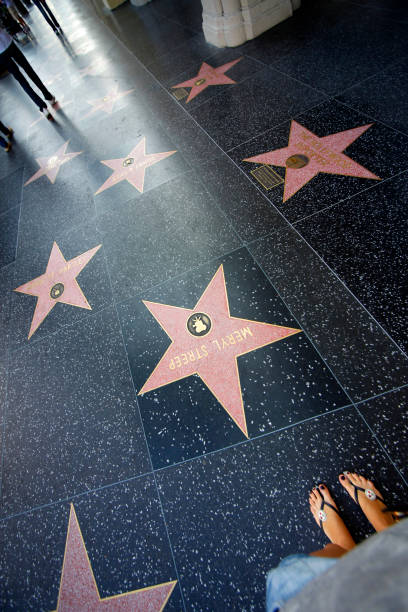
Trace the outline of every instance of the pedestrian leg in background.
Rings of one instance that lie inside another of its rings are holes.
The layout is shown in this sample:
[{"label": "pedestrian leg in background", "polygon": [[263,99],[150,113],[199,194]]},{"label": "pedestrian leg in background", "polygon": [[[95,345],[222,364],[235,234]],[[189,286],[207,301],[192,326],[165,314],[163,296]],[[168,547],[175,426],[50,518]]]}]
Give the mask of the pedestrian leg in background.
[{"label": "pedestrian leg in background", "polygon": [[7,141],[3,138],[0,135],[0,146],[5,149],[6,152],[10,152],[12,145],[10,141],[14,133],[12,129],[6,126],[1,122],[0,123],[0,131],[10,140],[8,141]]},{"label": "pedestrian leg in background", "polygon": [[41,12],[43,16],[54,31],[54,32],[59,33],[62,29],[48,5],[47,6],[46,0],[33,0],[33,2]]},{"label": "pedestrian leg in background", "polygon": [[55,103],[55,99],[46,87],[34,70],[22,52],[18,48],[13,42],[6,52],[26,73],[27,75],[41,91],[45,99],[46,100]]},{"label": "pedestrian leg in background", "polygon": [[[3,68],[7,69],[16,79],[38,107],[40,111],[44,113],[49,120],[53,120],[52,114],[48,113],[45,100],[48,100],[52,106],[56,104],[56,99],[47,89],[41,80],[35,72],[23,54],[13,42],[0,56],[0,62]],[[22,68],[44,95],[45,101],[41,98],[38,95],[32,88],[26,79],[20,71],[17,64]]]},{"label": "pedestrian leg in background", "polygon": [[14,3],[15,2],[9,2],[7,6],[9,12],[15,21],[19,23],[23,30],[23,31],[26,35],[30,35],[31,33],[30,28],[21,15],[18,11]]}]

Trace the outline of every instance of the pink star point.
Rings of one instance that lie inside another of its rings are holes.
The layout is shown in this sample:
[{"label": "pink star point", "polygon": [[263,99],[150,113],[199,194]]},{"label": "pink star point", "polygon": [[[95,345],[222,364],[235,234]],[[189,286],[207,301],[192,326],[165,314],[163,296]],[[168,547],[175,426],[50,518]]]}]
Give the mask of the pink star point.
[{"label": "pink star point", "polygon": [[141,193],[143,193],[144,187],[145,173],[147,168],[176,153],[176,150],[151,154],[146,154],[146,139],[144,136],[127,156],[123,158],[108,160],[103,160],[100,162],[115,171],[110,176],[95,193],[96,195],[124,180],[129,183]]},{"label": "pink star point", "polygon": [[[373,173],[362,166],[342,152],[374,124],[372,123],[322,137],[318,136],[292,119],[288,146],[248,158],[242,161],[285,167],[285,180],[283,202],[287,201],[307,183],[320,173],[333,174],[378,180],[382,180]],[[295,163],[300,164],[296,168]]]},{"label": "pink star point", "polygon": [[37,301],[29,332],[28,339],[31,337],[58,302],[90,310],[91,308],[76,279],[79,274],[92,258],[102,245],[99,245],[68,261],[64,257],[56,242],[54,242],[45,273],[13,290],[15,291],[37,297]]},{"label": "pink star point", "polygon": [[172,341],[139,393],[143,394],[194,374],[198,375],[247,438],[248,433],[238,370],[237,357],[300,332],[301,330],[234,317],[230,315],[228,299],[223,268],[221,264],[193,310],[152,302],[143,302],[153,316],[165,331]]},{"label": "pink star point", "polygon": [[174,588],[177,581],[173,581],[101,599],[82,535],[73,504],[71,504],[67,536],[56,612],[94,612],[98,611],[121,612],[162,612]]},{"label": "pink star point", "polygon": [[65,153],[70,141],[66,141],[52,156],[36,158],[36,160],[40,167],[37,171],[31,178],[27,180],[24,186],[26,186],[36,180],[43,176],[47,176],[51,183],[55,183],[60,167],[82,153],[82,151],[79,152]]},{"label": "pink star point", "polygon": [[136,89],[130,89],[125,91],[119,92],[119,85],[115,85],[103,98],[101,98],[91,101],[87,101],[92,107],[91,111],[84,116],[87,117],[95,113],[100,110],[108,114],[112,114],[114,107],[116,101],[132,93]]},{"label": "pink star point", "polygon": [[237,83],[225,74],[225,73],[244,58],[241,57],[216,68],[214,68],[205,62],[203,62],[197,75],[190,79],[176,85],[172,86],[173,89],[178,88],[187,87],[191,88],[189,95],[186,102],[188,103],[208,87],[214,85],[236,84]]}]

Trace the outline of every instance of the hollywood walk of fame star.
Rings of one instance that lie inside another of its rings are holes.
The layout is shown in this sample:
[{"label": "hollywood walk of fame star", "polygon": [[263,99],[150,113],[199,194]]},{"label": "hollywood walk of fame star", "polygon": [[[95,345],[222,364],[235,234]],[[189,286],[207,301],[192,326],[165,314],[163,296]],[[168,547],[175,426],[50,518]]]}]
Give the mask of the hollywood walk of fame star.
[{"label": "hollywood walk of fame star", "polygon": [[144,301],[146,306],[170,338],[173,341],[138,394],[142,394],[197,373],[206,385],[245,435],[248,436],[237,362],[237,357],[297,333],[302,330],[234,317],[230,317],[229,305],[222,264],[192,310],[163,304]]},{"label": "hollywood walk of fame star", "polygon": [[54,242],[45,273],[18,287],[14,291],[38,297],[28,337],[29,339],[58,302],[90,310],[92,310],[76,279],[79,274],[92,258],[102,245],[99,245],[67,261],[59,249],[58,245]]},{"label": "hollywood walk of fame star", "polygon": [[177,581],[168,582],[108,597],[101,599],[82,535],[73,504],[71,505],[67,536],[56,612],[93,612],[105,610],[111,612],[162,612],[172,592]]},{"label": "hollywood walk of fame star", "polygon": [[203,62],[198,74],[194,77],[177,85],[172,86],[172,88],[191,87],[189,95],[186,102],[188,103],[208,87],[214,85],[235,84],[236,82],[224,74],[242,59],[242,57],[215,68],[214,68],[205,62]]},{"label": "hollywood walk of fame star", "polygon": [[176,150],[151,154],[146,154],[145,150],[146,146],[146,139],[144,136],[126,157],[122,158],[100,161],[105,165],[114,170],[111,175],[95,193],[96,195],[124,180],[126,180],[141,193],[143,193],[144,185],[145,172],[147,168],[176,153]]},{"label": "hollywood walk of fame star", "polygon": [[321,137],[308,130],[292,119],[288,146],[242,160],[247,162],[258,163],[286,167],[283,202],[287,201],[308,182],[319,173],[333,174],[380,180],[380,178],[344,154],[343,151],[369,128],[372,124],[366,125]]},{"label": "hollywood walk of fame star", "polygon": [[119,89],[119,85],[115,85],[103,98],[101,98],[91,101],[86,101],[92,106],[92,110],[83,117],[87,117],[95,113],[100,110],[108,114],[112,113],[116,101],[132,93],[136,89],[132,89],[120,92]]},{"label": "hollywood walk of fame star", "polygon": [[66,141],[51,157],[44,157],[36,158],[37,163],[40,165],[40,169],[29,179],[28,179],[24,185],[25,186],[45,175],[47,176],[51,183],[54,183],[58,174],[60,167],[78,155],[82,153],[82,151],[78,152],[67,153],[65,152],[70,141]]}]

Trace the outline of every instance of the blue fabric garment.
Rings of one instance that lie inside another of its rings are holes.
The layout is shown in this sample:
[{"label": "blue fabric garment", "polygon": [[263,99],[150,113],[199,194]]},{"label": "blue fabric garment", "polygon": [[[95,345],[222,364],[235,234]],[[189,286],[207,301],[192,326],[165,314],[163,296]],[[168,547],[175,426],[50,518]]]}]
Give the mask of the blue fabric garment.
[{"label": "blue fabric garment", "polygon": [[278,612],[285,602],[299,593],[306,584],[314,578],[331,568],[337,561],[337,559],[331,558],[316,557],[301,553],[291,555],[283,559],[278,566],[268,572],[266,580],[266,608],[267,612]]},{"label": "blue fabric garment", "polygon": [[9,47],[13,41],[12,37],[11,37],[5,29],[1,28],[0,29],[0,54],[4,51],[9,48]]}]

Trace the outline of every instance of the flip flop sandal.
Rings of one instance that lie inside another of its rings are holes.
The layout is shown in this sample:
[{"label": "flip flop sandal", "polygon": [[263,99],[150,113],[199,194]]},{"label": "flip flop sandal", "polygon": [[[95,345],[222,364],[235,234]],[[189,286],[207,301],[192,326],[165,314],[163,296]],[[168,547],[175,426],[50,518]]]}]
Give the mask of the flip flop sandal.
[{"label": "flip flop sandal", "polygon": [[353,487],[354,488],[353,495],[355,501],[359,506],[360,504],[358,500],[358,491],[362,491],[365,495],[370,501],[374,501],[377,499],[383,503],[385,505],[386,505],[383,499],[383,498],[378,495],[376,495],[372,489],[366,489],[354,484],[348,477],[349,472],[343,472],[349,482]]},{"label": "flip flop sandal", "polygon": [[325,500],[319,488],[316,488],[316,489],[321,497],[321,505],[318,514],[319,521],[319,525],[323,530],[322,523],[327,521],[327,515],[325,511],[324,512],[324,507],[327,506],[331,508],[333,510],[340,516],[341,516],[337,508],[335,507],[330,503]]}]

